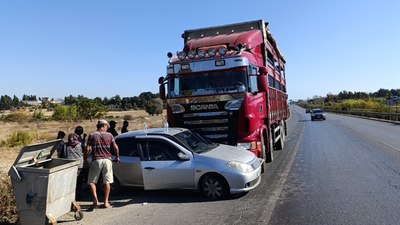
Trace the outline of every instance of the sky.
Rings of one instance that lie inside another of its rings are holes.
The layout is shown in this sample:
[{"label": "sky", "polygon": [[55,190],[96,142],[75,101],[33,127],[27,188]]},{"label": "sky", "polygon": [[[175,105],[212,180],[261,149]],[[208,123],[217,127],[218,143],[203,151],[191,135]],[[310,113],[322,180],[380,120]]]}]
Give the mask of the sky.
[{"label": "sky", "polygon": [[269,26],[286,60],[287,91],[290,99],[304,99],[347,91],[375,92],[381,88],[390,89],[400,89],[400,0],[302,0],[284,0],[274,1],[262,0],[246,1],[220,0],[184,1],[82,0],[0,0],[0,95],[16,96],[21,99],[24,94],[40,97],[61,98],[71,95],[82,95],[90,98],[101,97],[131,97],[147,91],[158,93],[158,77],[166,75],[167,53],[180,51],[183,47],[182,32],[186,30],[262,19],[269,22]]}]

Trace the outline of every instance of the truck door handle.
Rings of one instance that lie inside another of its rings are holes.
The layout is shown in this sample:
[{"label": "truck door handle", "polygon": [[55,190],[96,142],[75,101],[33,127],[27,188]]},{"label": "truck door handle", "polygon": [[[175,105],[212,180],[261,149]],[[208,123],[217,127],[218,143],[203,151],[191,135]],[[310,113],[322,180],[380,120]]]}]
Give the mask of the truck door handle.
[{"label": "truck door handle", "polygon": [[146,167],[143,169],[152,170],[156,168],[153,167]]}]

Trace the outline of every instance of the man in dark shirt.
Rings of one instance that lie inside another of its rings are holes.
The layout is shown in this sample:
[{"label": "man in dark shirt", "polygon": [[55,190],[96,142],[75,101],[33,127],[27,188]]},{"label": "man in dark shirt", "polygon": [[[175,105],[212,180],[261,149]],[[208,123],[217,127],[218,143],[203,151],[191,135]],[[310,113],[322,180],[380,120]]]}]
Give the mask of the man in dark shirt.
[{"label": "man in dark shirt", "polygon": [[110,183],[113,183],[112,157],[111,148],[114,150],[115,156],[115,161],[118,162],[120,161],[119,153],[119,149],[112,134],[106,131],[109,126],[108,122],[102,119],[98,121],[97,126],[97,131],[91,134],[88,139],[84,157],[86,163],[89,154],[92,153],[92,160],[89,171],[88,180],[87,182],[89,186],[92,195],[93,201],[93,207],[97,207],[99,203],[97,195],[96,186],[100,173],[102,174],[103,182],[105,186],[104,191],[104,207],[106,208],[110,207],[109,200],[110,187]]},{"label": "man in dark shirt", "polygon": [[107,130],[107,132],[111,133],[114,137],[118,135],[118,133],[115,128],[116,128],[116,123],[113,119],[112,121],[111,119],[109,127]]}]

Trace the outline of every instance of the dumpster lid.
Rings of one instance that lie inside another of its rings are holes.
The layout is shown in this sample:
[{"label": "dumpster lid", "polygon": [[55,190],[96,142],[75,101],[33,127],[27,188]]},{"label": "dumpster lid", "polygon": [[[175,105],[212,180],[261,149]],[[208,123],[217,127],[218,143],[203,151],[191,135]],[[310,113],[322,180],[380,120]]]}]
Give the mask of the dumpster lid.
[{"label": "dumpster lid", "polygon": [[50,141],[45,143],[30,145],[23,147],[20,152],[13,165],[17,167],[24,167],[29,166],[40,163],[46,161],[47,161],[51,158],[53,154],[61,143],[62,142],[61,138],[56,140]]}]

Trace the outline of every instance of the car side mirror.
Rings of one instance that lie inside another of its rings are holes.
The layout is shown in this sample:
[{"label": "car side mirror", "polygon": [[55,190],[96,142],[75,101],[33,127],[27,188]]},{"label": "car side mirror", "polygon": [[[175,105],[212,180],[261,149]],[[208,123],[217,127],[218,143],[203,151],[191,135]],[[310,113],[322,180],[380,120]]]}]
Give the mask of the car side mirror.
[{"label": "car side mirror", "polygon": [[188,155],[184,154],[181,152],[177,154],[179,155],[178,156],[180,160],[185,161],[189,161],[190,159],[190,157]]}]

